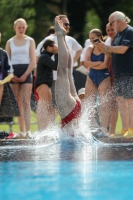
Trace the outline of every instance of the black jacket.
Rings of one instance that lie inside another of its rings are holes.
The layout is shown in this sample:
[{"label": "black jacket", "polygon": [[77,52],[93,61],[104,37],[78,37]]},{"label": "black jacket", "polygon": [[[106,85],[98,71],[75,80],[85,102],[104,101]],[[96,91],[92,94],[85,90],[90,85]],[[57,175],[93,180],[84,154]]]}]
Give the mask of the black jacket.
[{"label": "black jacket", "polygon": [[51,56],[54,54],[49,52],[45,50],[41,53],[41,54],[38,60],[37,67],[37,72],[36,85],[36,89],[39,85],[43,84],[47,84],[50,88],[52,86],[53,80],[53,70],[57,70],[58,60],[58,54],[56,54],[54,55],[55,59],[55,60],[54,62],[51,58]]},{"label": "black jacket", "polygon": [[3,79],[8,75],[8,71],[10,70],[10,66],[8,62],[8,57],[6,51],[4,51],[4,50],[0,48],[0,71],[2,71]]}]

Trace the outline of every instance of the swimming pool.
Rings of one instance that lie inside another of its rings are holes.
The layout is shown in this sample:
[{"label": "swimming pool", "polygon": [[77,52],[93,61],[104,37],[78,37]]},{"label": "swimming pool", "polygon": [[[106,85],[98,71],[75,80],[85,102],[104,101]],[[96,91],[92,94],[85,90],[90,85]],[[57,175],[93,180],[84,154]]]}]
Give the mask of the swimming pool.
[{"label": "swimming pool", "polygon": [[23,199],[28,200],[43,200],[41,199],[52,200],[56,199],[59,200],[81,200],[79,199],[88,200],[119,200],[132,199],[133,197],[132,189],[133,181],[133,146],[103,146],[98,144],[92,145],[82,143],[71,139],[54,144],[50,146],[21,148],[1,148],[0,155],[0,200],[19,200]]}]

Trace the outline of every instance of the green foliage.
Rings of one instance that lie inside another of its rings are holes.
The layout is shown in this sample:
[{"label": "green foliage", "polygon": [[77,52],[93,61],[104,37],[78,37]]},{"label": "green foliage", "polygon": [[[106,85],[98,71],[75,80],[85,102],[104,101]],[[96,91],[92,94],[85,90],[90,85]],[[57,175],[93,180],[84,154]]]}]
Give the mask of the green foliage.
[{"label": "green foliage", "polygon": [[110,14],[116,10],[119,10],[125,13],[132,20],[130,24],[133,25],[132,21],[133,21],[132,13],[133,7],[133,1],[119,0],[114,0],[110,1],[104,0],[94,0],[90,1],[86,0],[0,0],[0,30],[2,33],[2,42],[1,46],[4,47],[7,40],[14,35],[13,23],[16,19],[20,17],[24,18],[27,22],[29,27],[27,30],[27,34],[35,39],[37,45],[44,37],[48,36],[47,35],[47,31],[50,26],[53,25],[54,17],[59,14],[67,14],[71,24],[70,35],[77,39],[80,44],[83,45],[86,38],[88,38],[88,33],[93,27],[99,28],[103,31],[103,35],[105,35],[105,27],[108,22],[108,18]]},{"label": "green foliage", "polygon": [[101,25],[101,21],[98,16],[95,10],[93,9],[87,12],[85,21],[84,30],[83,29],[84,33],[84,38],[88,39],[88,34],[90,31],[91,30],[95,28],[99,28],[100,30]]},{"label": "green foliage", "polygon": [[4,49],[7,40],[14,35],[13,24],[14,21],[18,18],[24,18],[27,22],[29,26],[29,27],[27,30],[27,34],[31,35],[34,31],[35,27],[35,23],[34,19],[35,15],[34,2],[34,0],[1,0],[0,3],[0,21],[2,22],[0,26],[0,30],[2,34],[2,43],[1,45]]}]

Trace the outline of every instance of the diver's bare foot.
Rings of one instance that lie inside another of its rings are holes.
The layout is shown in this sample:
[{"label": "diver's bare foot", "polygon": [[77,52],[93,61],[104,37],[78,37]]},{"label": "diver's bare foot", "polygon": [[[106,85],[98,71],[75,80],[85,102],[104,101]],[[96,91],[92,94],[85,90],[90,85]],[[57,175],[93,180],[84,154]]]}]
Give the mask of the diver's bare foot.
[{"label": "diver's bare foot", "polygon": [[62,23],[59,17],[57,16],[55,19],[55,27],[56,35],[60,36],[64,35],[65,37],[66,33],[66,30],[63,28]]}]

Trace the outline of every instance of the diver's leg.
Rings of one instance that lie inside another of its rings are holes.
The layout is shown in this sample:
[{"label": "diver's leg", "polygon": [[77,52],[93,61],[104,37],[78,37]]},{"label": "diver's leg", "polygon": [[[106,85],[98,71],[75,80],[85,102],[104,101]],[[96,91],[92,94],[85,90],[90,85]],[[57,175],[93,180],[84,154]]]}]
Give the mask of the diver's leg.
[{"label": "diver's leg", "polygon": [[73,109],[75,106],[76,102],[74,98],[72,96],[70,90],[70,84],[68,74],[68,69],[69,55],[69,51],[66,45],[65,38],[65,30],[61,27],[59,19],[56,18],[55,21],[55,28],[57,36],[58,44],[58,61],[57,78],[55,88],[55,95],[58,109],[61,116],[61,118],[63,118],[67,116]]}]

